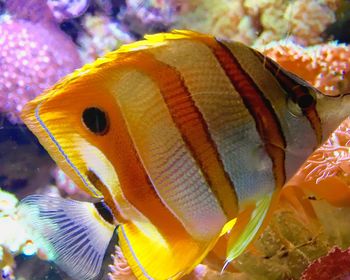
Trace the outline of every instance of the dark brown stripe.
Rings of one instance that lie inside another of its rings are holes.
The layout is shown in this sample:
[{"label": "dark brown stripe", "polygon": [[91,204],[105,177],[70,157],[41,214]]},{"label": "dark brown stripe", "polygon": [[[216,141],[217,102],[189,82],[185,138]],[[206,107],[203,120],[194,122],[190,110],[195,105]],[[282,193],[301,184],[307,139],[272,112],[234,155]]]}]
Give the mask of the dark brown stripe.
[{"label": "dark brown stripe", "polygon": [[[304,100],[312,98],[314,102],[310,102],[310,105],[304,108],[300,107],[303,114],[308,120],[315,133],[315,136],[319,146],[322,142],[322,126],[321,121],[316,108],[316,101],[310,93],[312,89],[311,85],[309,86],[306,85],[307,82],[301,80],[301,82],[298,81],[299,77],[294,76],[294,74],[287,73],[285,69],[284,69],[271,59],[265,56],[257,51],[253,50],[253,52],[263,63],[267,70],[269,70],[275,77],[283,89],[288,95],[294,103],[299,104]],[[305,82],[305,85],[301,84]]]},{"label": "dark brown stripe", "polygon": [[[190,93],[179,71],[169,65],[159,61],[149,54],[144,53],[140,53],[138,60],[135,64],[136,68],[143,71],[155,81],[159,88],[165,103],[173,120],[174,124],[180,132],[181,136],[193,158],[196,162],[209,186],[215,195],[227,217],[231,219],[237,216],[238,210],[238,204],[237,197],[233,183],[224,168],[224,166],[219,154],[215,143],[211,137],[208,127],[200,111],[194,102]],[[142,63],[137,62],[142,60]]]},{"label": "dark brown stripe", "polygon": [[264,144],[267,153],[271,159],[273,167],[273,172],[275,179],[275,184],[277,188],[281,188],[284,184],[286,179],[285,168],[285,151],[286,143],[279,120],[269,100],[265,97],[263,92],[258,87],[251,76],[247,73],[245,71],[229,48],[222,43],[214,39],[210,40],[203,41],[212,49],[213,53],[233,85],[242,98],[243,102],[255,121],[256,127],[261,139]]},{"label": "dark brown stripe", "polygon": [[88,179],[95,188],[101,192],[104,198],[104,200],[107,205],[111,210],[114,218],[118,223],[126,222],[126,221],[119,211],[117,206],[115,204],[111,194],[108,188],[92,170],[87,170],[86,175]]}]

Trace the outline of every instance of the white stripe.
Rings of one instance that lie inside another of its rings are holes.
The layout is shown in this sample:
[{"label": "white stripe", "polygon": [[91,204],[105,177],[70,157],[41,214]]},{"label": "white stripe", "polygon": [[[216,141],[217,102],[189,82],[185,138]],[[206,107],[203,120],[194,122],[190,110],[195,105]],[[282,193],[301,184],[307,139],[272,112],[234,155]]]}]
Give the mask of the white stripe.
[{"label": "white stripe", "polygon": [[119,80],[115,92],[122,112],[138,153],[158,196],[167,207],[184,226],[189,233],[196,239],[207,240],[217,235],[227,220],[218,200],[211,190],[204,177],[188,149],[173,121],[166,105],[156,84],[147,75],[134,71],[130,71]]},{"label": "white stripe", "polygon": [[288,108],[287,94],[282,88],[279,83],[270,71],[266,70],[264,66],[250,48],[239,44],[225,44],[231,50],[247,74],[254,78],[254,82],[264,95],[270,102],[280,122],[283,133],[286,140],[285,162],[286,174],[287,180],[291,178],[306,159],[306,157],[312,153],[313,149],[317,144],[314,131],[310,125],[309,120],[301,114],[300,116],[293,115]]},{"label": "white stripe", "polygon": [[158,49],[153,52],[156,58],[176,68],[182,75],[195,103],[201,112],[208,126],[212,138],[216,145],[225,169],[234,185],[240,206],[255,196],[271,192],[274,187],[274,181],[271,161],[264,149],[253,118],[244,104],[239,94],[232,85],[229,79],[210,49],[205,44],[190,40],[179,40],[170,42],[167,48]]}]

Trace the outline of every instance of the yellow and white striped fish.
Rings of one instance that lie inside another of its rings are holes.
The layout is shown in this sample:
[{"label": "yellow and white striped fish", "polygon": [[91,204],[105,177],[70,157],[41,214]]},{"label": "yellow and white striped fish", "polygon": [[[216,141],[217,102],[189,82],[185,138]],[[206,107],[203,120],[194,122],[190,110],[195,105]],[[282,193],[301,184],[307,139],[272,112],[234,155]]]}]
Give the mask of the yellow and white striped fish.
[{"label": "yellow and white striped fish", "polygon": [[282,69],[275,63],[258,52],[240,43],[219,41],[213,37],[189,31],[172,32],[146,36],[146,40],[127,45],[68,76],[55,86],[26,105],[23,112],[23,119],[62,169],[83,189],[93,196],[104,201],[113,218],[105,220],[91,203],[42,196],[30,196],[21,202],[20,211],[37,230],[49,257],[76,279],[92,279],[98,276],[105,251],[116,225],[120,248],[138,279],[178,279],[192,270],[214,246],[221,235],[229,235],[227,249],[227,263],[241,254],[258,233],[281,188],[308,156],[349,113],[349,97],[327,97],[299,78]]}]

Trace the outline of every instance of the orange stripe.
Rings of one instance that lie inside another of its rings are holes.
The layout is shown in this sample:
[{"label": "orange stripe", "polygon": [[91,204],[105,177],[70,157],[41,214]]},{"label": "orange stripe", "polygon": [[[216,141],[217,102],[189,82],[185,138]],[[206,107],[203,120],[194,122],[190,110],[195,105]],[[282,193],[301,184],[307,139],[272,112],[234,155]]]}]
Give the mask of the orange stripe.
[{"label": "orange stripe", "polygon": [[[310,93],[308,87],[302,85],[286,74],[285,70],[278,65],[271,59],[267,57],[256,51],[252,51],[264,64],[264,65],[276,78],[281,86],[287,93],[293,102],[297,103],[300,98],[310,97],[314,99]],[[312,105],[306,108],[301,108],[303,115],[309,120],[310,124],[313,129],[315,133],[318,144],[319,146],[322,142],[322,126],[321,121],[316,108],[316,101],[314,101]]]},{"label": "orange stripe", "polygon": [[178,238],[182,236],[188,238],[188,234],[181,223],[168,209],[162,202],[158,196],[142,164],[138,155],[118,104],[111,100],[115,105],[113,108],[113,115],[111,115],[111,122],[116,129],[118,134],[116,135],[114,145],[115,149],[109,158],[116,170],[122,191],[126,199],[144,215],[146,216],[165,238]]},{"label": "orange stripe", "polygon": [[241,66],[232,52],[222,43],[211,37],[199,37],[197,39],[209,46],[234,87],[240,95],[246,107],[249,111],[255,121],[256,127],[261,139],[265,146],[265,150],[271,159],[273,167],[273,172],[275,179],[275,184],[277,188],[281,188],[284,184],[286,179],[285,168],[285,151],[286,143],[279,120],[270,102],[255,84],[253,78],[248,75]]},{"label": "orange stripe", "polygon": [[238,206],[237,198],[234,187],[228,175],[225,170],[219,155],[215,144],[211,137],[206,123],[201,113],[195,104],[179,72],[170,66],[156,60],[151,54],[139,53],[131,58],[128,64],[146,73],[149,77],[155,81],[158,86],[175,124],[194,159],[202,171],[207,183],[216,196],[228,218],[233,218],[237,216]]}]

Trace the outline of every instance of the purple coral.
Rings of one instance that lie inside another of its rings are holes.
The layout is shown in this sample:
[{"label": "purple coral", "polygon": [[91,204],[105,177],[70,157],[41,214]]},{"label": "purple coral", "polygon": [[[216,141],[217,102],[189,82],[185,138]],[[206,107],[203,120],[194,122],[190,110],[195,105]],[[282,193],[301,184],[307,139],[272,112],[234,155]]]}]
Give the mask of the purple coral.
[{"label": "purple coral", "polygon": [[[14,18],[5,17],[0,23],[0,112],[5,113],[13,123],[20,122],[19,113],[22,109],[25,103],[32,99],[48,87],[51,86],[61,78],[81,65],[80,59],[76,47],[68,36],[59,29],[54,22],[50,21],[50,16],[42,16],[42,22],[37,18],[38,22],[32,22],[30,18],[26,17],[26,13],[18,13],[13,9]],[[16,2],[22,2],[18,0],[13,0]],[[30,1],[36,3],[41,1]],[[29,11],[31,7],[26,7]],[[24,20],[18,17],[26,18]]]},{"label": "purple coral", "polygon": [[48,5],[52,11],[56,19],[60,22],[69,19],[81,16],[84,12],[88,9],[90,2],[89,0],[59,0],[61,1],[53,0],[47,0]]}]

